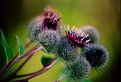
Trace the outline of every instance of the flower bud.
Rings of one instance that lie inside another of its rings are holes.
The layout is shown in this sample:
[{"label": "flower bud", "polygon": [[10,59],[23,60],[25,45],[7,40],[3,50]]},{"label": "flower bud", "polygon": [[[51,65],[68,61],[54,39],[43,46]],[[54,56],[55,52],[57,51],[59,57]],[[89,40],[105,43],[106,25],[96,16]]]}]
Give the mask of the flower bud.
[{"label": "flower bud", "polygon": [[109,54],[107,50],[104,46],[98,44],[94,44],[93,47],[92,47],[89,49],[85,49],[84,51],[84,55],[89,62],[91,66],[91,67],[98,68],[102,68],[106,66],[109,60]]},{"label": "flower bud", "polygon": [[79,57],[75,60],[77,61],[72,64],[69,64],[66,69],[68,71],[67,74],[68,78],[66,79],[68,79],[72,82],[81,82],[85,80],[87,78],[90,71],[91,67],[89,63],[86,59],[87,58],[85,58],[81,56],[82,57]]},{"label": "flower bud", "polygon": [[63,38],[62,38],[58,46],[57,55],[58,56],[62,58],[64,60],[68,62],[73,62],[76,58],[81,52],[80,53],[80,48],[74,44],[72,44],[74,43],[67,38],[65,37]]},{"label": "flower bud", "polygon": [[35,37],[37,38],[35,41],[42,45],[43,45],[44,49],[45,48],[47,52],[52,53],[56,53],[57,51],[57,47],[59,43],[60,39],[60,38],[59,34],[55,31],[51,30],[47,30],[43,31],[37,35],[39,36]]}]

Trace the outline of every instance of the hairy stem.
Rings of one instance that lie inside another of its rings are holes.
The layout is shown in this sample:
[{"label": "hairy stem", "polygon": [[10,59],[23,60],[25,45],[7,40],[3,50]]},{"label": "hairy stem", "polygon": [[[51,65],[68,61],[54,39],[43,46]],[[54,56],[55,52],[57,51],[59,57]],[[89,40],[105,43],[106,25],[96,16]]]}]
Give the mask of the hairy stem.
[{"label": "hairy stem", "polygon": [[11,60],[10,61],[4,68],[2,72],[0,74],[0,82],[2,78],[5,74],[6,72],[6,69],[7,71],[10,66],[12,62],[13,63],[16,59],[18,56],[18,54],[16,54],[14,58]]},{"label": "hairy stem", "polygon": [[[0,74],[0,80],[3,76],[5,71],[9,66],[9,65],[15,61],[15,58],[16,60],[19,54],[18,52],[14,57],[14,58],[10,60],[8,64],[5,66],[3,70]],[[28,39],[25,45],[25,49],[26,47],[27,49],[32,42],[30,39]]]},{"label": "hairy stem", "polygon": [[[18,57],[19,53],[17,53],[14,57],[14,58],[10,60],[8,64],[5,66],[3,70],[0,74],[0,80],[1,82],[2,78],[9,70],[14,64],[14,62],[15,64],[17,60],[18,62]],[[26,49],[32,42],[30,39],[26,42],[25,47]]]},{"label": "hairy stem", "polygon": [[[3,75],[7,73],[11,67],[22,59],[27,56],[29,56],[33,54],[41,48],[36,47],[38,46],[37,45],[35,46],[23,55],[19,57],[18,57],[11,63],[10,64],[5,70],[3,74]],[[2,77],[1,78],[2,80]]]},{"label": "hairy stem", "polygon": [[[27,59],[26,57],[26,60],[17,68],[19,69],[16,69],[14,73],[7,78],[6,77],[7,81],[8,82],[14,78],[15,75],[16,77],[16,75],[19,71],[30,59],[34,54],[30,55],[29,55]],[[39,47],[39,49],[42,49],[42,47]],[[24,57],[20,57],[20,61],[21,59],[22,58]]]},{"label": "hairy stem", "polygon": [[16,62],[17,62],[24,58],[25,57],[29,56],[33,54],[37,51],[41,49],[42,49],[42,47],[38,47],[38,45],[36,45],[27,52],[23,55],[19,57],[18,57]]},{"label": "hairy stem", "polygon": [[55,57],[53,58],[52,59],[48,64],[47,66],[36,72],[28,74],[21,75],[15,76],[18,77],[22,77],[29,76],[26,78],[21,80],[13,81],[16,82],[28,81],[30,79],[42,74],[49,70],[54,64],[54,61],[58,58]]},{"label": "hairy stem", "polygon": [[20,70],[27,62],[27,61],[35,54],[31,55],[27,58],[26,59],[15,71],[15,72],[11,74],[13,75],[11,75],[3,81],[7,82],[11,81],[14,77],[15,75],[16,77],[16,75]]}]

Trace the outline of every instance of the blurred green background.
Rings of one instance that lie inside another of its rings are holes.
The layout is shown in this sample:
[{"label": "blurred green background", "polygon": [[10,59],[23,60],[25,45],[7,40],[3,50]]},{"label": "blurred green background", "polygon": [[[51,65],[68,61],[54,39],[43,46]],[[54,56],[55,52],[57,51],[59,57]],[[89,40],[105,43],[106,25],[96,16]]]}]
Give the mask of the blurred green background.
[{"label": "blurred green background", "polygon": [[[15,53],[17,52],[17,45],[16,40],[14,34],[18,35],[22,40],[24,44],[28,36],[28,34],[26,26],[31,19],[36,16],[40,15],[44,8],[49,5],[50,6],[57,10],[62,16],[62,22],[65,24],[73,25],[79,27],[81,27],[85,25],[90,25],[95,26],[98,31],[99,31],[100,37],[100,43],[107,47],[109,51],[110,55],[110,61],[107,67],[101,72],[92,72],[89,77],[89,79],[93,82],[119,82],[120,74],[120,48],[121,35],[120,22],[120,0],[2,0],[1,4],[0,2],[1,8],[1,13],[0,26],[2,29],[11,47],[14,49]],[[47,72],[30,80],[29,82],[52,82],[60,76],[61,74],[62,69],[63,65],[60,61],[59,64],[56,65],[51,69]],[[19,73],[20,74],[29,73],[38,70],[43,67],[41,66],[40,60],[41,56],[45,53],[41,52],[36,53],[26,65]]]}]

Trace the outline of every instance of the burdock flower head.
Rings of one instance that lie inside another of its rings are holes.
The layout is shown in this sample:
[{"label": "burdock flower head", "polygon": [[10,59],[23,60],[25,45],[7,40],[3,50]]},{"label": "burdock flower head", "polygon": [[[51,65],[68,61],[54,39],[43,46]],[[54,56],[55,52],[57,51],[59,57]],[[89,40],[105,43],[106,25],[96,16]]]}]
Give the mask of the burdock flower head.
[{"label": "burdock flower head", "polygon": [[78,29],[73,26],[74,27],[70,30],[68,25],[66,33],[66,37],[70,40],[76,45],[82,48],[83,47],[87,46],[91,46],[90,41],[91,43],[91,38],[88,36],[90,35],[84,32],[79,29]]},{"label": "burdock flower head", "polygon": [[89,62],[92,68],[96,68],[100,69],[105,67],[107,64],[109,60],[109,54],[107,50],[104,46],[98,44],[94,44],[93,47],[92,47],[89,49],[85,49],[84,51],[84,55]]},{"label": "burdock flower head", "polygon": [[57,52],[58,52],[58,56],[64,59],[65,61],[70,62],[74,62],[78,55],[80,55],[81,51],[80,53],[80,48],[84,47],[88,47],[90,44],[90,38],[87,37],[90,35],[86,34],[80,30],[79,30],[75,28],[70,29],[68,25],[66,31],[66,36],[65,37],[61,39],[60,44],[59,44]]},{"label": "burdock flower head", "polygon": [[43,29],[47,28],[46,29],[58,30],[60,25],[60,16],[61,18],[60,14],[58,14],[55,10],[50,7],[46,7],[48,8],[45,8],[44,15],[43,13],[42,20],[43,20],[42,27]]},{"label": "burdock flower head", "polygon": [[30,22],[29,27],[33,28],[34,26],[40,28],[40,30],[50,29],[55,30],[59,29],[60,23],[60,19],[61,17],[59,13],[50,7],[46,7],[44,10],[43,14],[41,14],[41,15],[36,17]]},{"label": "burdock flower head", "polygon": [[43,45],[47,52],[56,53],[59,41],[60,41],[60,37],[58,33],[56,31],[50,30],[44,30],[46,31],[42,31],[42,32],[38,34],[38,43]]},{"label": "burdock flower head", "polygon": [[57,45],[58,45],[58,41],[60,40],[60,34],[59,36],[60,28],[60,14],[58,14],[55,10],[50,7],[46,7],[48,8],[45,8],[43,13],[42,15],[37,17],[31,21],[29,25],[30,31],[30,37],[32,40],[33,41],[38,43],[44,46],[47,51],[52,53],[57,51],[55,50]]},{"label": "burdock flower head", "polygon": [[32,40],[35,40],[38,33],[42,32],[40,31],[51,29],[52,30],[59,31],[60,27],[60,18],[61,18],[60,14],[55,11],[55,10],[50,7],[46,7],[48,8],[45,8],[43,14],[37,17],[36,17],[31,21],[30,22],[28,26],[28,27],[30,30],[30,36]]},{"label": "burdock flower head", "polygon": [[67,65],[66,70],[69,71],[65,74],[67,74],[67,78],[69,81],[70,82],[82,82],[87,79],[89,72],[90,74],[91,67],[89,63],[86,59],[86,58],[82,56],[80,57],[79,57],[75,60],[77,61],[72,64]]}]

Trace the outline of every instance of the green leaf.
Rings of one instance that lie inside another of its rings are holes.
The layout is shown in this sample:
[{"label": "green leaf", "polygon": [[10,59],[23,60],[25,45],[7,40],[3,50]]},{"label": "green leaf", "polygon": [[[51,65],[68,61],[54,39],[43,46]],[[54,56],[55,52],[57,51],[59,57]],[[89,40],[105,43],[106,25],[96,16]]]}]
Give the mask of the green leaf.
[{"label": "green leaf", "polygon": [[4,49],[7,59],[8,60],[12,59],[13,57],[13,52],[11,48],[9,46],[3,33],[1,29],[0,30],[0,42]]},{"label": "green leaf", "polygon": [[46,67],[51,60],[52,58],[52,56],[44,55],[43,55],[41,59],[41,64],[42,62],[43,67]]},{"label": "green leaf", "polygon": [[3,69],[7,62],[7,58],[4,50],[2,46],[0,44],[0,73],[2,69]]},{"label": "green leaf", "polygon": [[19,51],[20,56],[21,55],[23,55],[25,51],[25,49],[22,42],[20,38],[16,35],[17,42]]}]

